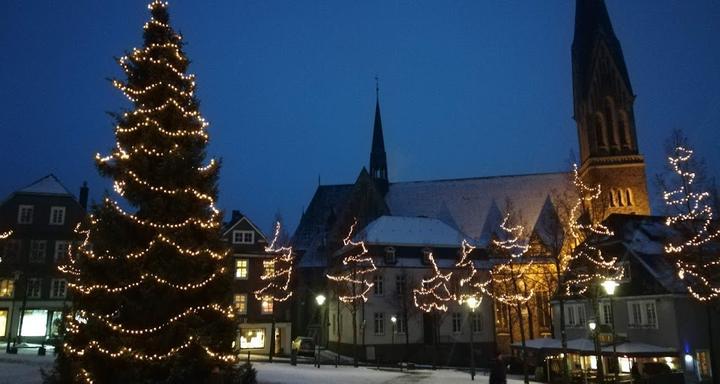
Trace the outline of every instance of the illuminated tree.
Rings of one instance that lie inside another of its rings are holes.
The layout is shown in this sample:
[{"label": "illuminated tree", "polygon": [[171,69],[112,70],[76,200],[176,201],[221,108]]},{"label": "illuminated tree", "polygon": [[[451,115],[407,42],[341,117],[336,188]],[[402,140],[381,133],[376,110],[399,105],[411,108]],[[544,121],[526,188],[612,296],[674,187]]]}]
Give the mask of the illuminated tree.
[{"label": "illuminated tree", "polygon": [[511,226],[510,221],[511,215],[509,210],[500,226],[499,238],[492,241],[492,248],[494,259],[500,262],[491,268],[488,279],[476,285],[485,293],[497,302],[504,304],[515,310],[519,323],[523,360],[523,368],[525,383],[529,382],[527,367],[527,359],[525,325],[522,308],[534,296],[534,289],[529,277],[533,261],[526,259],[525,255],[529,248],[524,239],[524,227],[520,225]]},{"label": "illuminated tree", "polygon": [[682,146],[674,147],[673,154],[667,158],[675,176],[677,189],[665,191],[663,195],[666,205],[674,209],[674,215],[668,216],[665,223],[679,231],[682,237],[669,242],[665,247],[665,251],[670,254],[676,256],[675,262],[679,278],[684,281],[691,295],[700,301],[708,301],[718,299],[720,295],[720,254],[717,243],[720,238],[720,226],[714,217],[715,213],[712,204],[712,195],[696,184],[696,171],[693,167],[692,150]]},{"label": "illuminated tree", "polygon": [[[265,285],[260,289],[254,292],[256,300],[271,300],[274,302],[282,302],[286,301],[291,297],[293,293],[290,289],[290,285],[292,276],[294,259],[292,247],[278,246],[282,233],[280,221],[276,222],[273,240],[264,250],[274,256],[265,266],[261,280],[265,281]],[[270,337],[270,344],[269,361],[272,361],[275,347],[275,312],[273,309]]]},{"label": "illuminated tree", "polygon": [[478,299],[482,292],[475,285],[479,276],[472,259],[471,254],[476,248],[464,239],[461,245],[461,257],[455,265],[457,269],[454,273],[457,280],[455,298],[460,306],[471,297]]},{"label": "illuminated tree", "polygon": [[236,376],[233,342],[237,328],[232,308],[231,287],[232,277],[225,266],[227,250],[220,239],[221,216],[214,203],[217,194],[218,162],[204,163],[207,142],[206,123],[198,111],[194,76],[186,73],[189,62],[184,53],[181,38],[170,26],[167,3],[156,0],[148,4],[152,17],[144,26],[144,45],[118,60],[127,80],[112,82],[132,103],[132,109],[116,116],[116,146],[107,157],[96,156],[99,173],[113,180],[116,199],[106,196],[103,203],[95,207],[84,232],[84,242],[73,252],[69,262],[61,269],[68,277],[74,300],[71,314],[66,317],[67,335],[62,349],[69,359],[74,377],[64,380],[106,383],[173,382],[206,382],[215,376]]},{"label": "illuminated tree", "polygon": [[[1,245],[3,241],[11,236],[13,232],[12,230],[8,230],[8,231],[1,233],[0,234],[0,243]],[[0,262],[2,262],[2,257],[0,257]]]},{"label": "illuminated tree", "polygon": [[374,285],[371,281],[372,275],[377,269],[371,257],[367,256],[368,251],[363,241],[354,242],[352,238],[357,222],[357,218],[351,226],[348,234],[343,241],[344,247],[340,250],[344,255],[340,262],[335,262],[331,269],[331,273],[327,274],[332,289],[337,295],[339,300],[349,309],[352,318],[353,338],[353,351],[354,365],[358,366],[357,349],[357,314],[362,304],[368,300],[367,295]]}]

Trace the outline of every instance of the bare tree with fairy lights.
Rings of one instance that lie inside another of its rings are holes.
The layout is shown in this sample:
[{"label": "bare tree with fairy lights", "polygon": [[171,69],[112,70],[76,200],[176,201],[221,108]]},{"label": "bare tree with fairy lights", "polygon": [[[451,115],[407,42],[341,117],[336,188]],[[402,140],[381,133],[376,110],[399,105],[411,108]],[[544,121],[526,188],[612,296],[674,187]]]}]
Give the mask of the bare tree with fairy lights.
[{"label": "bare tree with fairy lights", "polygon": [[226,266],[227,249],[220,239],[221,216],[215,205],[219,165],[214,159],[206,162],[207,124],[198,111],[198,102],[194,95],[195,76],[187,73],[189,62],[184,53],[181,37],[169,26],[168,3],[156,0],[148,5],[152,17],[144,26],[144,44],[118,60],[127,80],[112,82],[131,102],[132,109],[116,115],[116,145],[106,157],[95,156],[101,175],[112,178],[116,197],[106,196],[103,202],[94,208],[88,223],[82,230],[84,241],[61,270],[67,275],[74,300],[72,311],[66,318],[67,334],[62,351],[69,361],[63,382],[129,383],[152,382],[207,382],[220,376],[233,383],[240,373],[235,366],[234,343],[237,327],[232,308],[231,286],[232,278]]}]

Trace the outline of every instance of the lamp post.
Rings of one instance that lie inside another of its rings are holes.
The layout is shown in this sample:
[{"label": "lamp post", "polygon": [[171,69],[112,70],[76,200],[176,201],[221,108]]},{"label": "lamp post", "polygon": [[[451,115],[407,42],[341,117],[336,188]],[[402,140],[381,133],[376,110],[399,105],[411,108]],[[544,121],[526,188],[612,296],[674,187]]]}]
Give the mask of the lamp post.
[{"label": "lamp post", "polygon": [[396,327],[397,317],[394,315],[390,318],[392,325],[392,340],[393,350],[394,348],[394,342],[396,331]]},{"label": "lamp post", "polygon": [[473,337],[474,331],[473,327],[474,313],[476,308],[480,305],[480,301],[474,295],[465,300],[466,305],[470,308],[471,312],[469,315],[470,319],[469,323],[470,325],[469,329],[470,333],[470,349],[471,371],[471,380],[474,380],[475,374],[474,348],[474,341]]},{"label": "lamp post", "polygon": [[[317,367],[320,368],[319,349],[319,345],[322,340],[322,333],[324,328],[323,325],[324,323],[323,318],[323,314],[319,315],[321,325],[319,329],[320,334],[319,335],[318,341],[315,346],[315,361]],[[317,304],[320,311],[322,312],[323,306],[326,301],[326,297],[322,294],[318,294],[315,298]]]},{"label": "lamp post", "polygon": [[597,383],[604,383],[604,376],[602,366],[602,357],[600,352],[600,348],[597,336],[596,327],[597,329],[597,323],[595,319],[590,319],[587,324],[592,334],[595,353],[596,361]]},{"label": "lamp post", "polygon": [[613,357],[614,365],[614,369],[615,369],[613,382],[617,383],[618,380],[619,370],[618,360],[616,346],[616,333],[614,317],[613,297],[615,293],[616,289],[619,285],[618,281],[610,280],[606,280],[601,284],[609,297],[611,318],[612,338]]}]

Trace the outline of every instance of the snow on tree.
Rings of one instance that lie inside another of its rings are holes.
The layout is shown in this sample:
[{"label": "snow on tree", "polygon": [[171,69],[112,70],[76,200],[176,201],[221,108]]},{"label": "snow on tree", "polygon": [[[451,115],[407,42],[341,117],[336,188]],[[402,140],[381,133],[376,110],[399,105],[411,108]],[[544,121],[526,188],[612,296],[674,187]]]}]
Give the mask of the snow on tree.
[{"label": "snow on tree", "polygon": [[66,273],[73,296],[73,309],[66,319],[67,333],[61,353],[67,356],[72,377],[65,377],[63,382],[206,382],[211,376],[236,376],[234,346],[237,328],[232,308],[231,286],[232,278],[226,266],[227,249],[220,239],[221,215],[215,206],[219,165],[214,159],[204,163],[208,134],[195,97],[195,76],[187,73],[189,62],[184,53],[181,38],[170,26],[167,3],[156,0],[148,4],[152,17],[144,26],[144,44],[118,60],[127,80],[112,82],[132,103],[132,109],[116,116],[116,146],[107,157],[96,156],[99,172],[114,181],[115,200],[109,195],[95,208],[84,230],[85,239],[61,270]]},{"label": "snow on tree", "polygon": [[[282,231],[280,221],[276,222],[273,240],[264,250],[273,256],[265,266],[261,280],[266,283],[262,288],[254,292],[255,298],[260,301],[267,300],[271,300],[274,302],[283,302],[289,299],[293,294],[290,287],[294,264],[294,258],[292,247],[286,247],[278,245],[283,232]],[[270,337],[270,347],[269,360],[272,361],[275,347],[275,337]],[[271,335],[275,335],[275,311],[273,310],[272,314]]]},{"label": "snow on tree", "polygon": [[681,238],[669,242],[665,248],[666,253],[677,256],[675,262],[679,278],[685,282],[692,296],[701,301],[707,301],[717,299],[720,295],[720,247],[718,243],[720,236],[720,226],[717,221],[713,207],[712,196],[709,192],[704,190],[696,184],[696,171],[692,166],[693,151],[683,146],[676,146],[668,160],[675,175],[677,189],[669,191],[664,191],[663,196],[667,206],[674,208],[675,214],[667,217],[666,224],[676,229],[681,234]]}]

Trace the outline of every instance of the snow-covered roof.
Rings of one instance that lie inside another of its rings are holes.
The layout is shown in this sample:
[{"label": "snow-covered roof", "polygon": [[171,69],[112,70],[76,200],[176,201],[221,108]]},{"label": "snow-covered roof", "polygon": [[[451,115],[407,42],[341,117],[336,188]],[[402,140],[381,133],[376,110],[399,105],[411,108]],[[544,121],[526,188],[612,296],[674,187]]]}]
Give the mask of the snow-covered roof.
[{"label": "snow-covered roof", "polygon": [[503,219],[508,200],[530,230],[534,227],[545,205],[554,195],[566,192],[571,186],[568,173],[547,173],[543,174],[518,175],[446,180],[391,183],[386,198],[386,202],[392,214],[399,216],[422,216],[436,218],[456,228],[461,232],[478,241],[480,245],[487,244]]},{"label": "snow-covered roof", "polygon": [[362,240],[367,244],[380,244],[404,246],[460,247],[463,240],[466,236],[438,219],[423,217],[381,216],[366,226],[362,231],[357,234],[356,238]]},{"label": "snow-covered roof", "polygon": [[57,195],[74,196],[62,184],[56,176],[52,174],[46,176],[15,192],[17,193],[28,194]]}]

